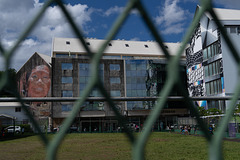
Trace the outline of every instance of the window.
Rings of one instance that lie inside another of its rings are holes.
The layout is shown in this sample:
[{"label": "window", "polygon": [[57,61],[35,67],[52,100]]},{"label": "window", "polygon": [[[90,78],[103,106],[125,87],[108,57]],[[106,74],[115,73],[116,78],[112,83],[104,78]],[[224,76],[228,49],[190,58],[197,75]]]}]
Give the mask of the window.
[{"label": "window", "polygon": [[111,84],[115,83],[120,84],[120,77],[112,77],[111,76],[110,81]]},{"label": "window", "polygon": [[73,106],[72,104],[62,104],[62,112],[65,112],[63,111],[67,112],[72,110]]},{"label": "window", "polygon": [[15,107],[15,112],[21,112],[21,107]]},{"label": "window", "polygon": [[204,49],[203,52],[203,59],[206,60],[208,58],[207,53],[207,49]]},{"label": "window", "polygon": [[69,45],[70,45],[70,41],[66,41],[66,44]]},{"label": "window", "polygon": [[110,64],[110,68],[111,72],[113,70],[119,71],[120,69],[120,65],[118,64]]},{"label": "window", "polygon": [[62,77],[62,83],[73,83],[73,81],[72,77]]},{"label": "window", "polygon": [[61,64],[62,66],[61,65],[62,70],[72,70],[73,68],[73,67],[72,63],[63,63]]},{"label": "window", "polygon": [[205,77],[208,77],[209,76],[208,71],[208,66],[206,66],[204,67],[205,71]]},{"label": "window", "polygon": [[109,42],[108,46],[112,46],[111,42],[110,44]]},{"label": "window", "polygon": [[147,47],[148,49],[148,45],[144,45],[146,49]]},{"label": "window", "polygon": [[111,91],[110,92],[111,96],[114,97],[121,97],[121,93],[120,90],[113,90]]},{"label": "window", "polygon": [[230,28],[230,33],[236,33],[236,30],[237,28],[233,26],[231,27]]},{"label": "window", "polygon": [[209,76],[213,75],[212,64],[209,64]]},{"label": "window", "polygon": [[237,33],[240,34],[240,26],[238,26],[237,29]]},{"label": "window", "polygon": [[203,50],[203,59],[205,60],[215,56],[215,55],[219,54],[218,51],[219,53],[218,42],[215,42],[215,43],[207,47]]},{"label": "window", "polygon": [[[90,78],[91,78],[89,74],[90,72],[90,64],[88,63],[79,63],[79,93],[81,94],[86,87],[87,83],[88,83]],[[99,69],[99,74],[102,81],[103,83],[104,79],[104,64],[100,64]],[[90,95],[88,96],[97,97],[102,97],[101,93],[96,89],[94,88]]]},{"label": "window", "polygon": [[90,42],[86,42],[86,45],[90,45]]},{"label": "window", "polygon": [[221,94],[222,92],[222,88],[221,79],[219,79],[209,82],[207,82],[205,86],[206,86],[206,94],[208,95]]},{"label": "window", "polygon": [[129,44],[125,44],[126,47],[129,47]]},{"label": "window", "polygon": [[73,97],[73,92],[72,91],[64,90],[63,92],[62,90],[62,94],[61,97]]},{"label": "window", "polygon": [[204,67],[205,71],[205,77],[211,76],[215,75],[220,74],[221,70],[220,72],[220,60],[214,62],[210,64],[208,64],[208,65]]}]

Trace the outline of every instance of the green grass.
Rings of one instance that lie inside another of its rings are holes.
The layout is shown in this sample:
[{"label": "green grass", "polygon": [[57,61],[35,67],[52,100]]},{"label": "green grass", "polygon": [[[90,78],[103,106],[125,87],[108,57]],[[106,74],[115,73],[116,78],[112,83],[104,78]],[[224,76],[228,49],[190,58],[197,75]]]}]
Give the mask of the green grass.
[{"label": "green grass", "polygon": [[[64,140],[58,151],[57,155],[57,159],[62,160],[106,160],[111,160],[116,159],[121,160],[131,159],[131,146],[128,140],[124,134],[120,133],[97,133],[81,134],[75,133],[77,134],[68,134]],[[206,140],[202,137],[168,133],[156,133],[158,132],[152,134],[147,144],[146,149],[145,158],[151,160],[157,160],[161,159],[166,160],[199,160],[208,159],[208,153],[207,144]],[[11,160],[19,159],[20,160],[41,160],[45,159],[46,153],[43,145],[38,136],[33,136],[19,139],[4,141],[0,142],[0,160],[4,159]],[[239,159],[240,153],[238,150],[240,147],[240,143],[236,142],[224,141],[224,159]],[[54,135],[49,135],[50,140]]]}]

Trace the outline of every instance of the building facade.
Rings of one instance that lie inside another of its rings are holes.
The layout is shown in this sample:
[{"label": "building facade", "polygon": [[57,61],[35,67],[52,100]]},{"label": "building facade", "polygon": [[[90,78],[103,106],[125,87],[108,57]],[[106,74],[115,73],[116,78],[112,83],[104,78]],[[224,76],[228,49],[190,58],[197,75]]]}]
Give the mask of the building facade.
[{"label": "building facade", "polygon": [[[99,74],[103,84],[109,94],[113,97],[151,97],[158,96],[163,87],[167,76],[166,70],[167,62],[163,53],[156,42],[124,41],[126,40],[113,40],[108,45],[101,60],[99,68]],[[56,38],[53,40],[52,61],[52,97],[80,97],[90,79],[90,62],[86,52],[78,39],[70,38]],[[91,132],[96,131],[116,131],[119,126],[112,108],[105,102],[97,102],[85,102],[80,111],[73,125],[79,127],[80,131],[87,131]],[[121,114],[128,117],[129,122],[141,126],[149,114],[155,103],[154,101],[128,101],[124,102],[116,102],[119,110]],[[182,102],[168,102],[166,105],[154,127],[156,130],[160,130],[161,125],[177,124],[177,116],[187,116],[190,114]],[[53,120],[53,126],[60,126],[62,122],[69,114],[74,104],[70,102],[54,102],[52,112]],[[96,39],[86,39],[86,43],[93,52],[95,53],[98,48],[105,40]],[[173,55],[181,45],[180,43],[164,43],[167,50]],[[185,65],[185,55],[182,55],[181,68],[181,72],[182,80],[186,82]],[[103,97],[98,90],[94,88],[89,97]],[[177,91],[173,91],[171,95],[179,95]]]},{"label": "building facade", "polygon": [[[206,12],[201,19],[191,39],[190,43],[190,47],[186,49],[186,56],[187,78],[188,88],[190,96],[194,97],[205,96],[230,96],[233,94],[235,85],[237,84],[238,79],[237,66],[229,50],[219,29],[216,25],[214,19]],[[240,20],[239,16],[240,14],[240,10],[220,9],[214,9],[214,10],[218,16],[221,23],[226,30],[227,34],[232,41],[237,50],[240,50],[240,46],[238,45],[240,38]],[[199,101],[196,105],[206,108],[204,109],[215,108],[225,111],[227,107],[228,102],[222,101]],[[202,8],[197,5],[196,13]]]},{"label": "building facade", "polygon": [[[17,73],[17,80],[18,88],[20,96],[25,97],[51,97],[52,73],[51,62],[51,57],[46,55],[35,52],[29,59],[20,69]],[[32,102],[27,104],[28,105],[31,112],[34,117],[39,123],[39,124],[43,129],[45,126],[49,126],[52,122],[51,121],[51,109],[52,105],[51,102]]]}]

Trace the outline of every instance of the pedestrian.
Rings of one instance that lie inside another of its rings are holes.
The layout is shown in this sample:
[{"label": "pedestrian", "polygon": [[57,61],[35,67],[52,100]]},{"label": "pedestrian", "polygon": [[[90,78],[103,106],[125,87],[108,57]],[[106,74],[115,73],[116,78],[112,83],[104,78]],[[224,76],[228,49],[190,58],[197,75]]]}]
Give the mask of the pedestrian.
[{"label": "pedestrian", "polygon": [[24,128],[23,126],[21,132],[23,136],[24,133]]},{"label": "pedestrian", "polygon": [[193,130],[194,130],[194,134],[197,134],[197,128],[195,124]]},{"label": "pedestrian", "polygon": [[185,125],[184,130],[185,134],[187,134],[188,136],[189,132],[188,134],[188,129],[187,125]]},{"label": "pedestrian", "polygon": [[190,136],[191,132],[191,127],[192,126],[188,125],[188,133]]},{"label": "pedestrian", "polygon": [[213,128],[211,124],[209,127],[209,132],[211,135],[215,135],[213,133]]}]

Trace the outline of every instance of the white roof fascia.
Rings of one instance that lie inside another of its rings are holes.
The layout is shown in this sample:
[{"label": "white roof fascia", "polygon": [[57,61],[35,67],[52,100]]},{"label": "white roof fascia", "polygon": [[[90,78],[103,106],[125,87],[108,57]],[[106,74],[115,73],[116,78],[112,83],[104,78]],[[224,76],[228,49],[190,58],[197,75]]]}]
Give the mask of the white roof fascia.
[{"label": "white roof fascia", "polygon": [[[164,54],[162,50],[159,46],[157,42],[151,41],[135,41],[115,40],[110,41],[111,45],[112,46],[107,46],[106,50],[104,52],[105,55],[126,55],[145,56],[164,56]],[[54,38],[53,51],[53,52],[58,53],[70,53],[68,52],[75,53],[86,53],[86,52],[83,46],[79,40],[80,39],[72,38]],[[88,43],[91,45],[88,45],[93,52],[97,52],[97,50],[105,41],[106,40],[94,39],[85,39],[86,43]],[[164,43],[165,46],[167,46],[167,50],[169,51],[170,55],[175,55],[177,51],[181,45],[181,43]],[[71,44],[66,44],[67,40]],[[185,53],[183,53],[183,56],[185,56]]]}]

